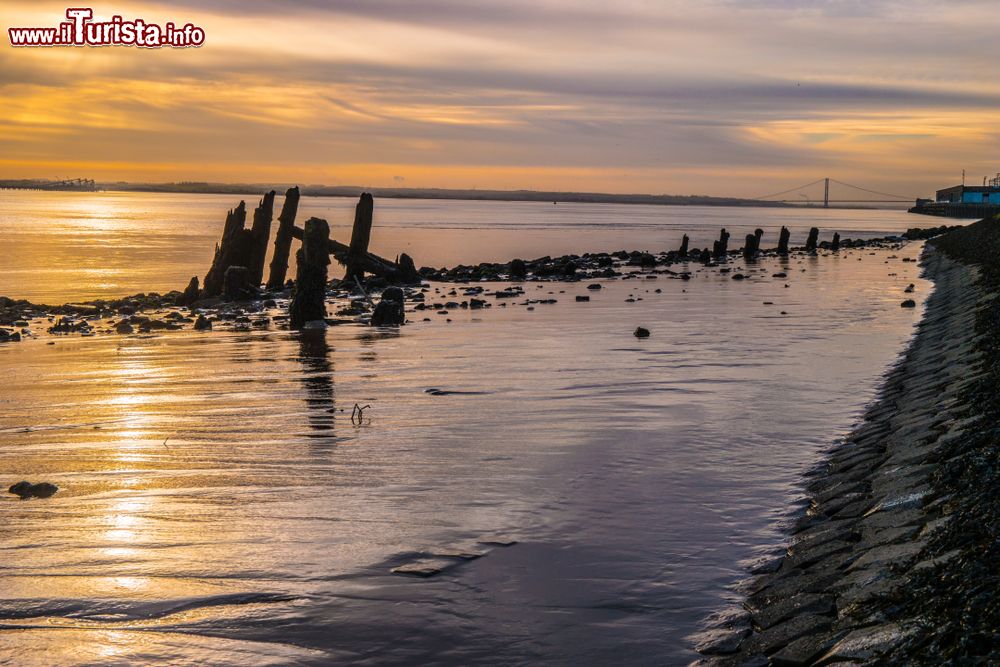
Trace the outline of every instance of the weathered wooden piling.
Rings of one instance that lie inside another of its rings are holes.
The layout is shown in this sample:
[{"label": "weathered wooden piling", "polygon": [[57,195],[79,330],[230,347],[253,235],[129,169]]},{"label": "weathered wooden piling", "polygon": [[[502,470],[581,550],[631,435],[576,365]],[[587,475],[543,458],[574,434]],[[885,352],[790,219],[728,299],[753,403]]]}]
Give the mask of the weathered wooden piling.
[{"label": "weathered wooden piling", "polygon": [[719,240],[715,241],[713,245],[713,256],[716,258],[725,258],[728,252],[728,242],[731,235],[722,227]]},{"label": "weathered wooden piling", "polygon": [[292,187],[286,191],[285,197],[281,212],[278,218],[279,224],[274,244],[274,248],[267,285],[268,289],[281,289],[284,285],[287,273],[290,250],[293,237],[293,231],[300,195],[298,187]]},{"label": "weathered wooden piling", "polygon": [[833,238],[831,245],[831,251],[839,251],[840,247],[840,237],[839,233],[835,232]]},{"label": "weathered wooden piling", "polygon": [[329,233],[329,226],[326,221],[318,218],[310,218],[305,222],[301,248],[297,252],[297,273],[295,290],[289,308],[289,321],[291,329],[301,329],[307,322],[326,319],[325,301],[327,277],[327,268],[330,262]]},{"label": "weathered wooden piling", "polygon": [[710,264],[712,260],[712,255],[707,248],[703,248],[699,255],[699,262],[706,265]]},{"label": "weathered wooden piling", "polygon": [[681,257],[685,257],[688,255],[689,239],[688,235],[684,234],[682,238],[681,244],[678,253]]},{"label": "weathered wooden piling", "polygon": [[363,278],[370,239],[373,216],[373,196],[369,193],[363,193],[356,207],[355,217],[351,240],[346,259],[346,265],[345,282]]},{"label": "weathered wooden piling", "polygon": [[779,255],[789,255],[789,249],[790,233],[786,226],[782,226],[780,230],[778,247],[777,251]]},{"label": "weathered wooden piling", "polygon": [[759,253],[761,249],[761,242],[764,232],[761,228],[757,228],[754,233],[755,241],[755,250]]},{"label": "weathered wooden piling", "polygon": [[816,250],[818,246],[818,236],[819,232],[818,228],[814,227],[810,229],[805,248],[807,252],[812,252]]},{"label": "weathered wooden piling", "polygon": [[204,281],[204,287],[207,297],[219,296],[223,292],[225,272],[231,266],[246,266],[250,248],[250,238],[248,232],[245,228],[246,218],[246,207],[245,202],[241,201],[237,208],[229,211],[224,228],[222,239],[216,247],[215,254],[212,265]]},{"label": "weathered wooden piling", "polygon": [[272,190],[265,194],[254,212],[252,225],[250,230],[251,242],[251,251],[247,266],[249,270],[249,278],[252,285],[259,287],[263,282],[264,267],[273,216],[273,205],[276,192]]},{"label": "weathered wooden piling", "polygon": [[754,234],[747,234],[745,238],[745,243],[743,249],[743,256],[745,260],[750,261],[754,260],[756,256],[756,250],[755,246],[756,242],[756,238]]}]

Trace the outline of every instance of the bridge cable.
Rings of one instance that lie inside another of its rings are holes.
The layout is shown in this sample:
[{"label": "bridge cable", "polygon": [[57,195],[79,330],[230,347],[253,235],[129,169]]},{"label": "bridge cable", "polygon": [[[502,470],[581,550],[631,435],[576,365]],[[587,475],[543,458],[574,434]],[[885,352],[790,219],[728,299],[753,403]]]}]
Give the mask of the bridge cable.
[{"label": "bridge cable", "polygon": [[767,195],[760,197],[755,197],[750,199],[763,200],[793,192],[804,189],[816,184],[820,183],[825,179],[821,178],[809,183],[786,190],[779,192]]}]

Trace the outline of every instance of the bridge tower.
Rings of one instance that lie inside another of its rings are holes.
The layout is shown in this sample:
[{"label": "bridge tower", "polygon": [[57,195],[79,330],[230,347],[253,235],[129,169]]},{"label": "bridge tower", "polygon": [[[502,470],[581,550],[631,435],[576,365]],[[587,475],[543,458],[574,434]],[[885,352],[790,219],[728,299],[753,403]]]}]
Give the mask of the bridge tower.
[{"label": "bridge tower", "polygon": [[828,177],[824,179],[824,208],[829,208],[829,194],[830,178]]}]

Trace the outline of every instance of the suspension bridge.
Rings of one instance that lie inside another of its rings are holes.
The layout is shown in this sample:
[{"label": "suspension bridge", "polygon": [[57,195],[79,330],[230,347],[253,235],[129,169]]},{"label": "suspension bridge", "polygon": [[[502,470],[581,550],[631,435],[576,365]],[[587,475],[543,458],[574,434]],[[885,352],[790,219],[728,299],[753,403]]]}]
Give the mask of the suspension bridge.
[{"label": "suspension bridge", "polygon": [[[919,198],[914,196],[900,195],[877,191],[825,177],[799,186],[753,199],[759,201],[813,205],[817,204],[821,201],[823,207],[828,207],[832,204],[911,204]],[[838,186],[838,190],[847,189],[844,194],[837,193],[837,198],[830,198],[831,184]],[[778,198],[785,197],[794,193],[798,198]],[[866,197],[862,198],[857,192],[865,193]],[[818,189],[822,184],[822,194]],[[875,200],[872,196],[883,198]]]}]

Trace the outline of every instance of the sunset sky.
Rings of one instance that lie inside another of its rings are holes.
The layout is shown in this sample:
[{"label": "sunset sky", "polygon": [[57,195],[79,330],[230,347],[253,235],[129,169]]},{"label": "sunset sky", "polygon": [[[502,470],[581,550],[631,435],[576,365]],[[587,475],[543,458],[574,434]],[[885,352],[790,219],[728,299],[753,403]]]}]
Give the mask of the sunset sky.
[{"label": "sunset sky", "polygon": [[973,183],[1000,170],[1000,87],[996,3],[983,1],[779,0],[508,0],[500,3],[471,0],[187,0],[94,3],[96,17],[200,24],[208,38],[199,49],[75,48],[13,49],[5,32],[10,26],[55,27],[64,17],[67,4],[35,0],[0,0],[3,36],[0,57],[0,177],[88,177],[100,180],[265,182],[369,186],[514,188],[756,196],[826,176],[900,194],[921,196],[959,181],[963,167]]}]

